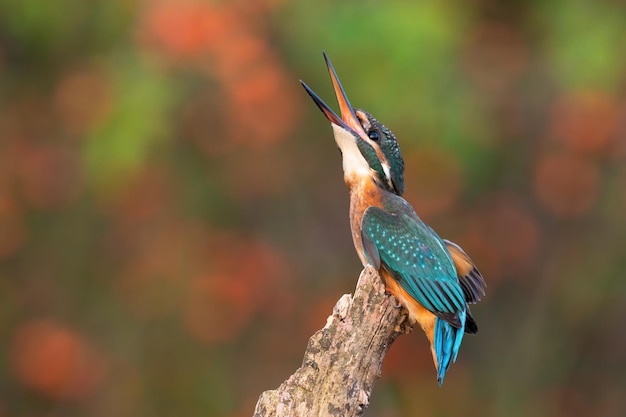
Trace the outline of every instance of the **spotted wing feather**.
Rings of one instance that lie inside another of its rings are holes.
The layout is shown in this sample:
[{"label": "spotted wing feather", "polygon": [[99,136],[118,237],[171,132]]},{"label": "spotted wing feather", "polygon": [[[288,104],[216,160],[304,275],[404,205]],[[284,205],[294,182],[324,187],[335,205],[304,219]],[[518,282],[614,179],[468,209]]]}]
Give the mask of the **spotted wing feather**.
[{"label": "spotted wing feather", "polygon": [[462,327],[458,312],[465,311],[466,302],[464,291],[459,283],[453,262],[442,240],[418,218],[404,214],[391,214],[377,207],[369,207],[364,214],[362,222],[362,234],[366,255],[370,261],[379,261],[407,293],[427,309],[456,327]]}]

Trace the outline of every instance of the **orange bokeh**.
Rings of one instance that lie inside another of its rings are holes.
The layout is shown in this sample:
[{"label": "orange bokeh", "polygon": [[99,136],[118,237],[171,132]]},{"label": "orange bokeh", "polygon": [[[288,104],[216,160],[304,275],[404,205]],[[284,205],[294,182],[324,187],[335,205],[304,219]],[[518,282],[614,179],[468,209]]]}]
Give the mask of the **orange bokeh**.
[{"label": "orange bokeh", "polygon": [[271,314],[283,314],[292,307],[286,281],[287,265],[281,253],[266,243],[224,233],[217,233],[211,239],[207,248],[208,260],[207,273],[199,275],[191,280],[186,300],[183,304],[184,323],[189,332],[200,341],[210,344],[227,341],[238,335],[253,316],[260,312],[267,312]]},{"label": "orange bokeh", "polygon": [[574,151],[584,154],[590,153],[594,154],[607,152],[613,139],[615,139],[620,115],[618,101],[611,94],[600,91],[590,90],[582,90],[560,96],[552,106],[549,130],[549,135]]},{"label": "orange bokeh", "polygon": [[588,159],[571,153],[563,152],[559,153],[549,153],[540,158],[535,169],[534,182],[535,197],[546,210],[559,217],[568,218],[575,218],[584,215],[592,208],[598,197],[600,182],[600,172],[598,166]]},{"label": "orange bokeh", "polygon": [[169,174],[161,169],[147,169],[119,194],[101,207],[109,212],[114,220],[105,241],[108,253],[122,265],[113,283],[116,294],[137,319],[147,320],[182,311],[187,329],[200,340],[210,343],[229,339],[235,336],[255,313],[262,311],[272,314],[281,314],[291,306],[285,287],[287,263],[279,251],[267,243],[236,234],[211,230],[208,224],[186,218],[178,210],[179,196],[167,185]]},{"label": "orange bokeh", "polygon": [[79,399],[90,395],[97,387],[104,376],[106,367],[103,358],[77,333],[60,324],[48,319],[40,319],[21,324],[13,338],[9,351],[10,366],[16,379],[21,383],[47,397],[55,399]]},{"label": "orange bokeh", "polygon": [[[235,143],[252,145],[257,148],[262,148],[284,139],[297,125],[300,114],[300,101],[296,100],[296,82],[287,75],[276,55],[266,41],[252,34],[242,35],[232,36],[221,48],[216,50],[215,75],[221,80],[227,99],[226,128]],[[244,54],[241,50],[249,52]]]},{"label": "orange bokeh", "polygon": [[208,2],[188,0],[189,1],[156,1],[147,3],[145,11],[140,14],[141,19],[138,25],[138,31],[137,35],[140,43],[154,50],[158,50],[176,59],[192,60],[205,53],[219,35],[229,23],[219,8]]},{"label": "orange bokeh", "polygon": [[[215,136],[203,139],[207,141],[227,141],[256,148],[265,147],[285,139],[297,125],[300,113],[295,94],[297,83],[289,76],[257,23],[258,15],[247,13],[235,3],[215,4],[189,0],[185,1],[163,1],[148,3],[143,17],[138,23],[138,42],[141,47],[160,56],[163,61],[174,64],[183,63],[197,68],[218,81],[222,94],[212,97],[221,103],[212,110],[221,112],[219,119],[227,121],[221,125],[225,132],[216,132]],[[210,150],[217,148],[209,144],[204,149]]]},{"label": "orange bokeh", "polygon": [[461,244],[479,266],[484,276],[490,277],[488,282],[501,276],[512,277],[522,277],[530,268],[538,250],[541,237],[539,225],[529,208],[524,205],[521,199],[511,195],[499,194],[485,200],[471,218],[468,230],[468,235],[457,243]]},{"label": "orange bokeh", "polygon": [[150,319],[163,316],[178,311],[188,284],[189,276],[195,273],[197,261],[193,261],[200,255],[194,229],[200,225],[177,222],[172,218],[160,224],[150,222],[127,230],[117,229],[116,236],[112,236],[111,245],[118,245],[118,254],[124,261],[121,270],[115,279],[114,287],[118,296],[135,317],[142,319]]},{"label": "orange bokeh", "polygon": [[114,259],[117,266],[113,285],[118,297],[135,317],[145,320],[163,316],[178,310],[189,277],[195,273],[198,262],[193,260],[201,255],[198,249],[202,240],[205,226],[201,223],[180,216],[177,193],[171,185],[172,173],[163,167],[148,165],[134,177],[129,179],[123,188],[119,189],[117,194],[108,196],[100,202],[100,211],[110,217],[111,226],[103,238],[103,245],[110,259]]}]

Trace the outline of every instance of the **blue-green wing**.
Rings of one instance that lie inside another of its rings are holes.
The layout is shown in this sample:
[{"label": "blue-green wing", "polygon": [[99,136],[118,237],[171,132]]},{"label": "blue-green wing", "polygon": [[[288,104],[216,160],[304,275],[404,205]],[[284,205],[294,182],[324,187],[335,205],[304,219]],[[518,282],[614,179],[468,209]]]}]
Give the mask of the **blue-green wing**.
[{"label": "blue-green wing", "polygon": [[406,214],[390,214],[377,207],[370,207],[365,212],[362,221],[362,236],[365,252],[369,262],[376,266],[381,263],[399,283],[403,289],[424,307],[434,313],[453,321],[457,312],[465,309],[466,302],[463,291],[459,283],[453,262],[442,240],[426,225],[417,218]]}]

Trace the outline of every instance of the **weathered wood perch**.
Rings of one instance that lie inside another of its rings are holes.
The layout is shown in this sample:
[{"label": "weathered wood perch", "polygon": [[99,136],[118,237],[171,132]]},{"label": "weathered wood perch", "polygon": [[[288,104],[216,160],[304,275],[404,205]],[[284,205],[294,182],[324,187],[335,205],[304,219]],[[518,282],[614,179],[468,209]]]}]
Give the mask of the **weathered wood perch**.
[{"label": "weathered wood perch", "polygon": [[409,332],[405,309],[396,307],[397,303],[394,297],[385,293],[384,285],[375,269],[368,265],[360,275],[354,295],[345,294],[337,302],[323,329],[316,332],[309,340],[301,367],[275,390],[264,391],[261,395],[254,410],[254,417],[321,416],[340,416],[345,417],[362,415],[367,407],[375,381],[380,377],[383,359],[389,348],[399,334]]}]

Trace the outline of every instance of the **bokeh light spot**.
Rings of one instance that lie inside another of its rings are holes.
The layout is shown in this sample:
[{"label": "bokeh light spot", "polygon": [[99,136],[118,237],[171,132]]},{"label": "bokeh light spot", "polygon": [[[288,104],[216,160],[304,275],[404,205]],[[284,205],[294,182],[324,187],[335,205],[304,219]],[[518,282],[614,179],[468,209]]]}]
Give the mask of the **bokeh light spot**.
[{"label": "bokeh light spot", "polygon": [[212,238],[208,248],[211,255],[210,265],[206,265],[209,272],[192,279],[184,306],[184,323],[189,332],[200,341],[210,344],[228,341],[237,336],[245,327],[254,315],[261,312],[282,315],[287,313],[292,306],[286,281],[287,267],[286,261],[279,252],[267,243],[225,233],[218,233]]},{"label": "bokeh light spot", "polygon": [[84,397],[92,393],[101,381],[105,373],[105,363],[102,357],[78,334],[62,325],[47,319],[40,319],[22,324],[14,336],[10,349],[10,365],[15,376],[21,383],[45,396],[55,399],[76,399]]},{"label": "bokeh light spot", "polygon": [[574,218],[584,215],[592,208],[598,196],[600,177],[598,166],[586,158],[567,153],[553,153],[542,156],[535,167],[534,184],[535,196],[545,209],[557,217]]},{"label": "bokeh light spot", "polygon": [[523,277],[531,266],[537,252],[541,237],[540,229],[536,219],[529,210],[517,197],[503,193],[485,199],[470,221],[469,234],[464,240],[456,243],[463,244],[466,239],[468,244],[464,249],[471,254],[476,254],[475,259],[484,276],[489,276],[488,283],[500,277],[513,278]]},{"label": "bokeh light spot", "polygon": [[552,108],[550,122],[550,135],[573,150],[582,154],[606,152],[611,142],[615,137],[619,119],[619,107],[617,101],[609,94],[601,91],[583,90],[563,95],[557,99]]}]

